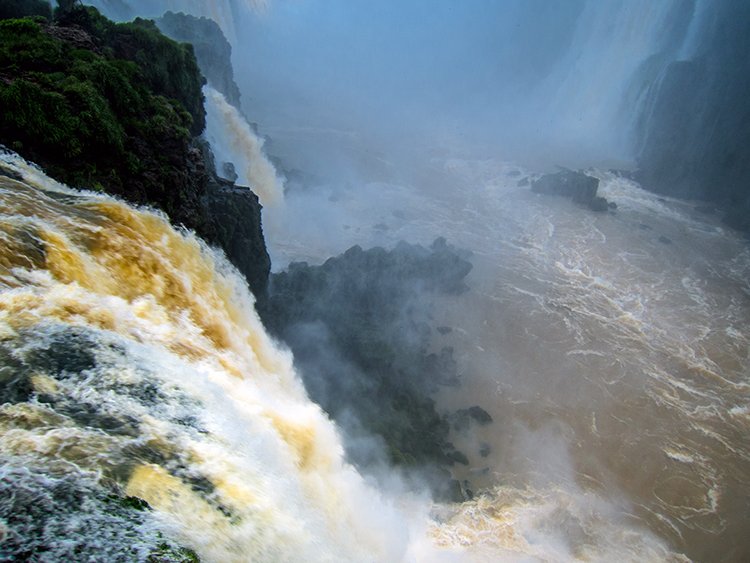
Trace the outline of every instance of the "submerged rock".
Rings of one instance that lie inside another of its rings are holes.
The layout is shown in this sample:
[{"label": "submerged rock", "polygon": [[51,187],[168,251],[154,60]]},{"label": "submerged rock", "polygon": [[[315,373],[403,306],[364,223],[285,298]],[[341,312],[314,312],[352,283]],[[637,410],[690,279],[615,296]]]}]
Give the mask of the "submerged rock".
[{"label": "submerged rock", "polygon": [[461,452],[457,450],[453,450],[446,455],[450,463],[455,464],[459,464],[469,466],[469,461],[466,455]]}]

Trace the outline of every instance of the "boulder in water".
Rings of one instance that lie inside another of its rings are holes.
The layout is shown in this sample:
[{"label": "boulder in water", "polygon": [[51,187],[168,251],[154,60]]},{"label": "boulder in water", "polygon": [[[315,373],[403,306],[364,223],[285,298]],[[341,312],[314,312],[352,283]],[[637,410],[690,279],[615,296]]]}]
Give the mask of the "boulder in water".
[{"label": "boulder in water", "polygon": [[469,461],[465,454],[457,450],[454,450],[446,454],[446,456],[450,463],[455,464],[469,465]]},{"label": "boulder in water", "polygon": [[531,189],[536,193],[551,195],[557,195],[570,198],[578,204],[584,205],[597,212],[607,211],[609,205],[606,199],[597,195],[599,180],[582,172],[569,170],[563,170],[553,174],[546,174],[531,183]]}]

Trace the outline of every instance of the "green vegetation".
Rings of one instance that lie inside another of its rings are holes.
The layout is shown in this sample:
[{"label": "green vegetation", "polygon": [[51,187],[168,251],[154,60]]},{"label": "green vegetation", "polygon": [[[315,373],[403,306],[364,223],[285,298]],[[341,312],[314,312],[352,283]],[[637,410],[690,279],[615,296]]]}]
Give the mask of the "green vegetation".
[{"label": "green vegetation", "polygon": [[173,165],[187,152],[191,134],[203,129],[205,122],[201,89],[203,83],[190,46],[174,42],[159,33],[152,21],[140,20],[125,24],[116,24],[103,17],[94,9],[74,5],[57,11],[55,23],[29,18],[0,20],[0,142],[43,166],[55,177],[73,185],[103,189],[126,195],[128,185],[146,181],[168,189]]},{"label": "green vegetation", "polygon": [[200,559],[194,551],[184,547],[174,547],[167,543],[163,543],[158,546],[156,550],[148,556],[147,563],[200,563]]},{"label": "green vegetation", "polygon": [[[261,227],[259,200],[248,190],[227,190],[217,182],[207,145],[196,138],[205,127],[202,87],[205,81],[198,68],[192,46],[174,41],[161,34],[152,21],[140,19],[117,25],[81,2],[66,2],[55,9],[54,20],[38,17],[0,20],[0,143],[39,165],[49,175],[72,186],[104,191],[138,205],[146,204],[164,211],[173,223],[192,230],[209,243],[220,247],[247,278],[255,295],[262,300],[270,268]],[[18,0],[9,15],[26,14],[35,4],[35,0]],[[215,63],[225,68],[231,66],[228,60]]]},{"label": "green vegetation", "polygon": [[52,10],[50,4],[45,0],[0,0],[0,19],[15,18],[21,18],[31,16],[39,16],[49,20],[52,16]]}]

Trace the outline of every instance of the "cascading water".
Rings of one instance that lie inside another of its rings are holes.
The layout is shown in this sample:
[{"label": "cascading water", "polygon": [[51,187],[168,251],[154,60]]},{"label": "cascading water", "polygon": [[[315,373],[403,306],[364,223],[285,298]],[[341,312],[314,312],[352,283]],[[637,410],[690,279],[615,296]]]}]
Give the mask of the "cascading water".
[{"label": "cascading water", "polygon": [[[170,546],[191,548],[205,561],[291,560],[480,560],[529,556],[554,559],[574,555],[601,559],[624,553],[662,558],[669,554],[658,540],[623,521],[609,503],[581,490],[500,488],[462,506],[442,507],[441,523],[426,520],[426,503],[402,494],[398,504],[371,487],[345,462],[336,428],[305,393],[292,368],[290,356],[272,343],[261,325],[244,282],[226,261],[190,234],[177,232],[157,213],[132,208],[106,196],[74,191],[53,181],[15,155],[4,153],[0,162],[0,379],[7,402],[0,407],[0,516],[3,520],[0,559],[38,558],[42,560],[95,559],[108,552],[115,559],[144,559]],[[561,541],[559,526],[586,530],[576,547]]]},{"label": "cascading water", "polygon": [[[656,58],[660,67],[672,61],[681,45],[692,15],[692,4],[683,0],[639,1],[587,1],[577,20],[571,44],[554,68],[535,90],[532,99],[534,113],[542,112],[542,123],[552,123],[566,141],[580,143],[600,142],[607,138],[612,145],[606,147],[608,154],[628,153],[628,123],[636,116],[631,107],[624,107],[623,95],[628,91],[622,87],[632,81],[640,68],[648,62],[653,66]],[[643,84],[633,84],[632,88],[638,89]]]},{"label": "cascading water", "polygon": [[[489,560],[527,556],[544,560],[680,559],[664,543],[701,561],[722,554],[739,559],[749,551],[745,532],[749,461],[747,400],[748,253],[746,243],[720,225],[717,218],[690,204],[658,198],[614,174],[598,171],[604,194],[619,206],[616,214],[593,215],[564,203],[537,199],[515,179],[533,173],[503,161],[495,147],[486,159],[456,146],[442,146],[421,162],[410,157],[420,151],[389,136],[386,150],[357,142],[367,131],[335,133],[345,154],[330,159],[324,129],[292,128],[319,109],[297,94],[323,82],[325,108],[352,84],[357,96],[370,87],[345,78],[378,66],[369,59],[321,69],[308,63],[321,21],[307,22],[316,9],[295,2],[286,4],[240,39],[231,29],[235,53],[251,52],[261,71],[237,79],[266,104],[263,123],[291,169],[315,162],[327,172],[320,193],[291,194],[270,241],[276,265],[295,259],[323,260],[353,244],[393,244],[399,239],[426,242],[441,234],[476,253],[472,291],[445,312],[444,324],[455,328],[449,337],[467,374],[463,388],[444,400],[447,410],[481,400],[498,423],[480,438],[493,445],[488,458],[469,451],[474,489],[487,491],[475,501],[439,510],[440,521],[412,539],[408,553],[427,561],[439,556]],[[488,91],[511,136],[528,135],[536,142],[559,136],[562,144],[574,140],[574,157],[592,146],[620,150],[637,111],[623,112],[623,98],[634,100],[669,61],[695,53],[709,2],[602,2],[582,1],[567,39],[519,98],[503,90],[518,77],[510,74],[492,82],[468,82],[471,93]],[[219,552],[183,536],[160,496],[142,482],[182,484],[199,492],[174,493],[188,512],[220,512],[209,528],[233,542],[241,541],[220,527],[239,509],[207,455],[164,453],[160,440],[143,439],[135,451],[141,463],[104,474],[126,493],[147,498],[156,508],[151,531],[163,531],[212,558],[226,555],[224,542],[207,532]],[[148,378],[181,372],[170,414],[149,417],[146,422],[214,438],[232,448],[249,437],[228,423],[209,435],[200,416],[196,427],[177,422],[196,396],[179,386],[195,388],[192,365],[150,363],[133,352],[137,365],[155,366]],[[68,427],[44,421],[57,441],[44,448],[64,453],[43,458],[65,466],[69,449],[58,446],[79,420],[93,420],[94,412],[78,413],[61,398],[50,408],[74,420]],[[260,552],[264,558],[285,558],[306,540],[278,532],[273,521]],[[186,2],[131,2],[150,16],[169,8],[208,16],[207,5]],[[49,397],[62,383],[32,373],[13,393]],[[119,369],[139,385],[110,385],[96,397],[120,395],[135,403],[146,372]],[[45,468],[24,474],[17,462],[10,475],[18,483],[49,480],[48,492],[68,477]],[[15,244],[26,244],[20,263],[8,262],[7,267],[26,269],[45,254],[37,236],[21,235]],[[460,65],[440,67],[443,81],[419,74],[438,99],[441,85],[462,83],[463,57]],[[347,30],[320,49],[332,61],[357,34],[335,19],[335,28]],[[104,416],[96,419],[103,434],[129,440],[130,413],[124,425]],[[210,421],[235,403],[217,391],[201,411]],[[244,488],[277,491],[274,465],[258,481],[241,479]],[[240,123],[222,101],[208,90],[209,113],[228,110],[216,123]],[[540,2],[495,3],[527,18]],[[102,491],[98,473],[80,473],[80,490]],[[16,435],[42,418],[36,412],[12,419]],[[341,172],[352,161],[354,190],[342,189]],[[118,348],[92,346],[102,367]],[[15,331],[7,342],[34,353],[33,344],[19,341]],[[120,298],[112,298],[96,312],[103,319]],[[432,97],[424,103],[438,120],[446,106],[431,106]],[[54,334],[39,340],[54,350],[60,341]],[[161,343],[162,330],[137,329]],[[458,106],[466,97],[460,88],[449,92]],[[326,547],[337,533],[350,533],[342,527],[324,536]],[[28,279],[40,285],[47,275],[44,269]],[[413,52],[397,49],[408,69]],[[76,391],[83,398],[98,388],[90,384]],[[264,542],[266,527],[250,525]],[[512,54],[529,43],[504,45]],[[220,147],[226,132],[217,132],[213,143]],[[400,92],[396,78],[383,86]],[[216,361],[196,361],[204,371]],[[406,43],[416,50],[434,43]],[[275,68],[274,81],[266,80],[269,66]],[[69,318],[81,314],[73,301]],[[384,542],[403,546],[400,536]],[[408,159],[408,174],[397,168]],[[386,555],[398,558],[401,546]]]},{"label": "cascading water", "polygon": [[[6,401],[0,408],[2,474],[0,478],[0,509],[3,519],[0,559],[68,560],[113,554],[113,558],[142,558],[165,537],[191,548],[207,561],[288,560],[398,560],[408,542],[402,515],[346,465],[335,427],[307,397],[292,368],[290,356],[271,343],[254,311],[253,300],[240,276],[223,259],[190,234],[176,232],[162,216],[98,195],[76,192],[54,182],[15,156],[2,154],[0,184],[0,353]],[[154,511],[121,510],[118,499],[125,494],[146,500]]]},{"label": "cascading water", "polygon": [[207,125],[205,135],[211,146],[218,163],[225,162],[233,163],[238,174],[238,184],[250,186],[264,205],[272,205],[281,201],[283,197],[283,181],[279,178],[275,169],[263,151],[264,141],[255,134],[250,125],[238,109],[229,104],[223,95],[207,85],[203,90],[206,98],[206,114]]}]

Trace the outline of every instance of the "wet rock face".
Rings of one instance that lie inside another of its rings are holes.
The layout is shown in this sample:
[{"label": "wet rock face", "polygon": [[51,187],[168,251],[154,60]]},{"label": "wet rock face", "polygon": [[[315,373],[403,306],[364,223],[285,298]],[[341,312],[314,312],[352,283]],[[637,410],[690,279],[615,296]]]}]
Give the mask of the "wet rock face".
[{"label": "wet rock face", "polygon": [[576,203],[586,206],[595,211],[600,212],[607,211],[610,206],[606,199],[597,195],[599,180],[581,172],[569,170],[565,170],[552,174],[546,174],[531,183],[532,192],[549,195],[556,195],[570,198]]},{"label": "wet rock face", "polygon": [[84,30],[79,26],[74,24],[66,27],[53,25],[45,26],[45,33],[46,33],[62,41],[69,43],[79,49],[86,49],[101,55],[101,51],[95,43],[91,35]]},{"label": "wet rock face", "polygon": [[235,186],[229,182],[213,185],[207,197],[208,212],[213,222],[213,241],[222,248],[230,260],[246,278],[256,298],[262,300],[265,296],[271,264],[263,236],[261,220],[261,206],[257,197],[249,188]]},{"label": "wet rock face", "polygon": [[[445,346],[438,352],[431,352],[431,338],[440,333],[431,324],[432,301],[436,296],[461,292],[465,288],[464,281],[472,267],[465,254],[440,238],[429,247],[401,243],[392,250],[377,248],[366,250],[356,246],[319,266],[302,263],[292,264],[287,271],[272,275],[268,301],[260,310],[269,329],[290,345],[309,395],[343,426],[354,426],[382,439],[391,462],[408,467],[448,465],[465,457],[448,443],[449,424],[438,412],[430,395],[441,386],[458,384],[459,376],[452,348]],[[450,477],[437,475],[432,481],[436,491],[444,491]],[[355,463],[363,462],[355,448],[351,447],[348,452]]]}]

